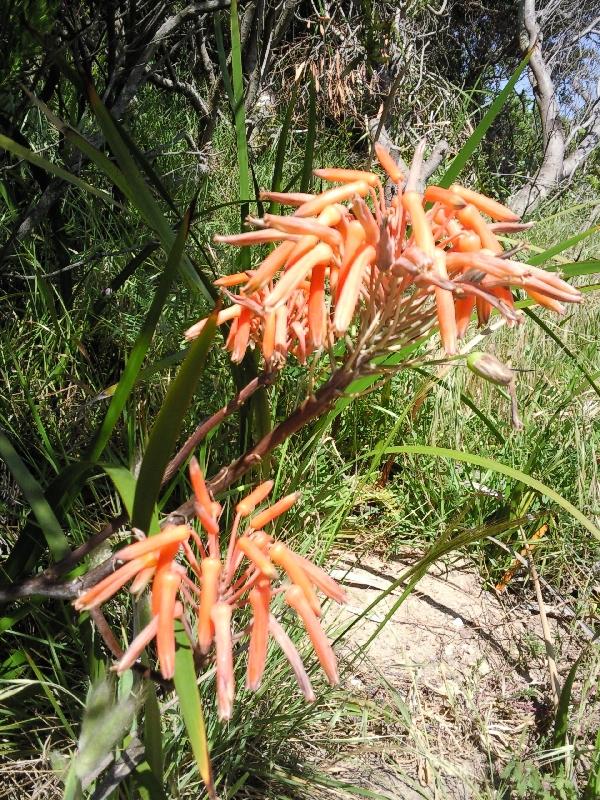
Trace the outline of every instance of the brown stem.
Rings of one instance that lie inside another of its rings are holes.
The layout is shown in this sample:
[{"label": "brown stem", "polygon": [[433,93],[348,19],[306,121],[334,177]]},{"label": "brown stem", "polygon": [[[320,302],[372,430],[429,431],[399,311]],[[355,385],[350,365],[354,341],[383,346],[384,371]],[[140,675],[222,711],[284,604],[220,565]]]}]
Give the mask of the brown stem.
[{"label": "brown stem", "polygon": [[192,452],[208,433],[241,407],[258,389],[270,386],[276,376],[276,372],[263,373],[252,380],[233,398],[217,412],[202,422],[190,436],[178,452],[166,467],[162,480],[162,484],[169,481]]},{"label": "brown stem", "polygon": [[7,602],[32,595],[36,595],[66,599],[74,596],[83,589],[87,576],[79,577],[67,584],[56,584],[57,579],[72,569],[88,555],[127,522],[128,515],[125,511],[107,522],[103,528],[61,560],[35,576],[22,581],[0,589],[0,603]]},{"label": "brown stem", "polygon": [[[350,369],[346,365],[333,373],[330,379],[315,394],[310,396],[284,421],[267,434],[252,448],[240,457],[221,469],[217,474],[206,483],[213,496],[223,492],[260,462],[279,445],[315,417],[328,411],[348,386],[358,378],[367,373],[366,362],[360,361]],[[171,512],[164,524],[182,524],[194,515],[194,502],[190,499]]]},{"label": "brown stem", "polygon": [[101,609],[99,608],[92,608],[89,612],[90,616],[107,647],[115,658],[120,659],[123,655],[125,653],[117,641]]},{"label": "brown stem", "polygon": [[208,486],[211,492],[216,495],[224,491],[237,481],[254,466],[279,445],[315,417],[329,410],[348,386],[362,374],[360,365],[351,370],[344,367],[334,372],[330,379],[315,394],[310,396],[284,421],[267,434],[249,451],[219,471],[213,478],[208,481]]},{"label": "brown stem", "polygon": [[[128,521],[128,514],[123,512],[107,522],[104,527],[60,561],[35,576],[0,590],[0,603],[34,595],[69,599],[112,572],[116,566],[114,558],[108,559],[83,577],[64,584],[56,584],[57,579],[72,569]],[[264,372],[251,381],[227,404],[200,424],[167,466],[163,475],[161,486],[169,481],[194,449],[205,437],[212,430],[230,415],[236,412],[257,390],[269,386],[276,378],[277,372]]]}]

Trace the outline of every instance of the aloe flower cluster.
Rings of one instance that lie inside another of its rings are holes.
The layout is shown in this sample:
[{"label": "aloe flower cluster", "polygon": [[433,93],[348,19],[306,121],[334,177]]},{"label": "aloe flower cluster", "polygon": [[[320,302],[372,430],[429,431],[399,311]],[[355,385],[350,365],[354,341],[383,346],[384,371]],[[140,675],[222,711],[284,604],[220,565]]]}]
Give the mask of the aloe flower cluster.
[{"label": "aloe flower cluster", "polygon": [[[233,360],[240,362],[249,346],[259,346],[268,365],[282,364],[290,352],[303,363],[310,353],[329,346],[347,333],[360,308],[371,307],[374,313],[390,307],[397,325],[405,321],[397,311],[407,294],[415,300],[433,298],[442,344],[447,354],[456,353],[458,340],[464,336],[475,309],[481,325],[487,321],[494,307],[512,324],[520,320],[510,287],[522,288],[536,302],[562,314],[565,303],[581,301],[580,293],[556,275],[511,259],[496,235],[527,228],[510,209],[482,194],[455,184],[448,189],[432,185],[419,192],[419,170],[423,152],[417,153],[409,176],[403,176],[388,151],[376,144],[379,163],[396,189],[389,201],[380,178],[375,172],[341,169],[317,169],[314,174],[325,181],[342,184],[317,194],[261,192],[261,197],[295,209],[289,216],[266,214],[260,219],[248,217],[255,230],[231,236],[215,236],[215,241],[238,246],[277,243],[275,247],[256,268],[216,280],[233,303],[219,313],[218,323],[231,322],[226,344]],[[206,321],[202,320],[187,331],[187,339],[198,335]]]},{"label": "aloe flower cluster", "polygon": [[[263,482],[238,503],[227,543],[221,543],[218,523],[223,509],[210,495],[197,461],[193,458],[190,465],[190,478],[194,492],[196,516],[204,533],[202,538],[191,525],[166,525],[160,533],[127,546],[117,552],[117,558],[123,565],[74,601],[75,609],[82,611],[98,607],[131,581],[130,592],[137,596],[151,583],[151,620],[133,640],[114,668],[120,673],[131,667],[150,643],[155,640],[160,672],[166,680],[175,674],[175,640],[174,621],[180,618],[200,656],[211,657],[213,650],[216,667],[218,713],[221,720],[231,719],[234,699],[234,642],[249,633],[246,686],[253,691],[260,686],[265,667],[269,635],[278,643],[290,663],[304,696],[310,701],[314,699],[313,689],[295,646],[271,612],[272,598],[281,593],[286,604],[294,610],[306,629],[318,659],[330,683],[338,683],[336,658],[319,621],[321,610],[317,589],[340,604],[346,601],[342,588],[320,568],[275,539],[265,528],[293,506],[300,495],[294,493],[255,513],[272,491],[273,481]],[[234,633],[232,622],[233,613],[243,609],[250,610],[250,625]]]}]

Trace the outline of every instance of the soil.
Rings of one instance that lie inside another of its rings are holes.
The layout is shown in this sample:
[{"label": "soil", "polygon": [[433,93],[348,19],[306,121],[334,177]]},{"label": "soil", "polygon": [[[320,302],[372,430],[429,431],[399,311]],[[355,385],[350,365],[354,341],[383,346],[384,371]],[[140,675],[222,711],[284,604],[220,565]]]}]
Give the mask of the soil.
[{"label": "soil", "polygon": [[[362,744],[353,750],[342,745],[332,766],[331,753],[319,768],[338,781],[346,781],[385,798],[444,798],[466,800],[497,797],[494,785],[509,758],[526,759],[528,751],[554,720],[546,657],[539,614],[536,606],[510,608],[505,596],[483,589],[480,575],[463,561],[434,568],[399,607],[366,651],[362,649],[402,593],[396,588],[347,633],[340,648],[343,686],[364,702],[361,722]],[[409,559],[382,561],[372,556],[361,560],[341,559],[331,574],[344,584],[349,598],[347,606],[330,608],[326,617],[332,633],[362,613],[411,563]],[[557,652],[557,666],[562,680],[582,646],[582,638],[570,620],[551,619],[552,640]],[[348,736],[347,719],[339,728]],[[334,790],[335,797],[350,797],[342,791]]]}]

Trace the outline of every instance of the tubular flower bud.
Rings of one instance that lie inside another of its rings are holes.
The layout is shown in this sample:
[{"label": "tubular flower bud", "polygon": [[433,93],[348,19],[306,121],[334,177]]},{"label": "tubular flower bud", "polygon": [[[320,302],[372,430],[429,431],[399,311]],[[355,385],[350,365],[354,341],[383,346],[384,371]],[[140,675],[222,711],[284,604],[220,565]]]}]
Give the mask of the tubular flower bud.
[{"label": "tubular flower bud", "polygon": [[493,219],[503,222],[519,222],[519,217],[507,207],[496,201],[484,195],[456,184],[454,184],[450,187],[450,191],[462,198],[466,203],[470,203]]},{"label": "tubular flower bud", "polygon": [[205,509],[209,514],[211,507],[212,499],[209,494],[208,490],[205,483],[203,475],[196,457],[192,457],[190,461],[189,470],[190,479],[197,503]]},{"label": "tubular flower bud", "polygon": [[198,644],[199,648],[202,653],[207,653],[211,647],[214,629],[211,614],[218,597],[218,582],[221,570],[221,563],[218,558],[208,557],[201,562],[202,579],[199,610],[198,611]]},{"label": "tubular flower bud", "polygon": [[301,619],[311,640],[316,655],[331,685],[336,685],[339,681],[336,658],[330,645],[320,625],[318,620],[300,587],[293,585],[287,591],[285,597],[286,601],[297,613]]},{"label": "tubular flower bud", "polygon": [[236,512],[242,516],[247,516],[253,512],[256,506],[265,500],[271,492],[275,481],[269,480],[262,483],[236,505]]},{"label": "tubular flower bud", "polygon": [[155,614],[158,618],[157,632],[156,636],[158,656],[162,674],[165,679],[171,679],[175,671],[175,640],[173,622],[177,594],[182,578],[167,565],[164,569],[157,572],[153,589],[153,601],[157,598]]},{"label": "tubular flower bud", "polygon": [[235,687],[233,663],[233,647],[231,629],[232,608],[227,602],[219,602],[212,608],[211,617],[215,632],[218,716],[220,720],[229,720],[232,714],[235,691]]},{"label": "tubular flower bud", "polygon": [[238,539],[237,544],[238,548],[250,559],[263,575],[269,578],[274,578],[277,574],[276,570],[268,557],[261,551],[259,546],[250,539],[244,536]]},{"label": "tubular flower bud", "polygon": [[[363,308],[369,312],[359,318],[367,330],[393,348],[423,336],[436,318],[445,352],[455,353],[458,339],[465,335],[470,317],[468,309],[475,305],[480,325],[495,311],[503,315],[510,326],[523,320],[510,299],[510,287],[522,287],[533,301],[562,314],[566,303],[580,301],[581,293],[550,273],[509,261],[496,234],[527,229],[510,209],[485,195],[454,183],[449,189],[431,184],[420,191],[424,147],[417,148],[405,187],[401,170],[384,147],[376,143],[375,150],[380,164],[397,187],[397,193],[388,202],[378,175],[369,171],[326,168],[314,171],[317,177],[341,184],[315,195],[292,193],[263,193],[266,199],[296,208],[292,216],[270,215],[251,220],[260,230],[227,237],[218,240],[238,245],[281,241],[256,269],[217,279],[218,287],[240,285],[239,296],[228,294],[234,305],[218,314],[218,322],[232,322],[226,346],[235,362],[241,360],[249,347],[258,347],[270,369],[281,367],[291,354],[302,364],[314,353],[314,358],[344,337]],[[474,276],[467,261],[460,261],[460,255],[475,256],[484,275]],[[197,335],[204,323],[203,319],[188,331],[187,336]],[[443,256],[447,259],[447,274],[442,267]]]},{"label": "tubular flower bud", "polygon": [[374,148],[381,167],[385,170],[389,177],[394,183],[399,184],[402,182],[404,177],[398,166],[389,153],[381,144],[375,143]]},{"label": "tubular flower bud", "polygon": [[355,195],[363,197],[369,194],[369,185],[366,181],[358,180],[337,188],[331,189],[325,192],[297,208],[294,216],[303,217],[308,217],[315,216],[328,206],[333,204],[342,202],[351,198]]},{"label": "tubular flower bud", "polygon": [[265,667],[267,653],[269,630],[269,610],[271,598],[271,589],[268,581],[259,581],[256,587],[250,591],[248,598],[252,611],[252,625],[248,656],[247,679],[246,685],[248,689],[255,691],[259,688]]},{"label": "tubular flower bud", "polygon": [[[310,639],[330,681],[336,679],[335,659],[318,622],[320,607],[317,589],[339,603],[345,601],[344,591],[324,571],[265,532],[262,527],[286,512],[298,499],[300,493],[291,493],[252,517],[255,507],[267,499],[273,488],[273,480],[264,481],[238,502],[229,537],[229,543],[223,554],[219,541],[220,504],[213,500],[197,461],[194,457],[190,463],[190,481],[194,490],[196,514],[206,532],[201,535],[188,525],[166,525],[161,532],[126,546],[115,554],[122,565],[74,601],[76,609],[82,611],[98,607],[131,581],[130,591],[138,595],[149,584],[151,617],[148,623],[133,639],[113,668],[120,673],[134,666],[144,651],[154,642],[160,671],[165,681],[175,677],[176,655],[175,620],[180,619],[193,647],[205,658],[215,657],[218,717],[225,721],[232,717],[235,692],[233,641],[249,634],[246,686],[251,690],[259,689],[265,668],[269,637],[273,638],[284,654],[296,677],[301,690],[308,702],[314,700],[314,692],[296,649],[283,629],[270,613],[273,594],[286,590],[291,591],[290,602],[303,620]],[[197,616],[196,631],[188,625],[191,613]],[[251,611],[250,625],[244,614]],[[284,582],[286,577],[293,583],[291,588]],[[235,619],[241,618],[236,632]],[[299,600],[291,589],[301,593]]]},{"label": "tubular flower bud", "polygon": [[300,588],[304,594],[313,612],[317,617],[321,616],[321,607],[311,584],[311,580],[303,568],[302,563],[298,561],[294,553],[281,543],[279,542],[273,544],[269,552],[271,560],[285,571],[292,582]]},{"label": "tubular flower bud", "polygon": [[278,501],[272,506],[266,509],[251,519],[250,523],[250,527],[256,530],[262,529],[267,524],[289,510],[297,501],[300,496],[298,492],[294,492]]},{"label": "tubular flower bud", "polygon": [[358,181],[365,181],[369,186],[374,187],[380,183],[379,178],[373,173],[360,170],[341,169],[333,168],[325,168],[313,170],[313,175],[329,182],[333,182],[350,183]]}]

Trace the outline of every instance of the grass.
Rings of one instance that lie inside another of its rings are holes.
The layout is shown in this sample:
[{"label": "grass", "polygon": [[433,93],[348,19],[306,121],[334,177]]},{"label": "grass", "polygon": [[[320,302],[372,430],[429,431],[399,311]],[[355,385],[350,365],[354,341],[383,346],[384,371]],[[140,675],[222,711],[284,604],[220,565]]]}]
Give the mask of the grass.
[{"label": "grass", "polygon": [[[397,433],[386,445],[424,444],[464,450],[528,472],[553,488],[598,525],[600,518],[598,463],[600,399],[581,371],[599,375],[597,301],[592,296],[583,309],[560,320],[541,313],[546,324],[578,357],[570,358],[530,319],[520,329],[493,334],[485,347],[522,369],[518,389],[524,431],[509,429],[507,400],[500,391],[476,380],[463,366],[453,367],[414,414],[409,411],[428,377],[405,370],[384,387],[358,399],[312,442],[312,429],[295,438],[275,464],[278,487],[302,485],[303,500],[280,533],[302,552],[329,556],[373,554],[389,559],[409,551],[420,554],[446,534],[481,529],[525,513],[550,520],[550,532],[534,555],[541,575],[570,600],[580,618],[593,620],[597,606],[594,567],[600,559],[598,542],[558,507],[494,471],[412,454],[396,454],[386,481],[380,481],[382,464],[371,453],[396,421]],[[13,272],[36,277],[11,284],[0,299],[0,374],[9,391],[0,402],[0,423],[35,479],[46,488],[62,467],[86,448],[110,402],[101,393],[119,378],[166,263],[160,248],[151,254],[116,293],[106,296],[105,289],[150,238],[137,213],[113,214],[71,188],[62,211],[77,245],[72,258],[84,263],[73,272],[76,290],[69,304],[43,275],[54,261],[51,241],[37,235],[10,261]],[[449,751],[442,755],[428,734],[428,722],[415,687],[393,685],[381,671],[369,672],[360,690],[353,687],[351,670],[342,690],[327,690],[312,666],[320,696],[315,708],[304,705],[280,652],[272,648],[264,686],[256,695],[240,692],[233,720],[226,727],[217,722],[212,705],[215,681],[210,671],[200,680],[219,791],[226,797],[393,796],[400,786],[427,797],[412,765],[432,772],[431,782],[443,795],[463,780],[477,797],[544,797],[545,771],[536,795],[537,768],[552,745],[542,727],[528,741],[529,774],[517,774],[523,750],[492,758],[485,740],[481,747],[487,766],[472,780]],[[0,716],[1,798],[21,797],[28,779],[49,797],[60,797],[56,776],[47,766],[73,753],[90,681],[104,674],[105,654],[89,621],[78,619],[64,602],[32,600],[4,610],[0,672],[4,706]],[[212,234],[239,226],[237,148],[230,124],[217,126],[206,176],[177,133],[191,126],[184,106],[170,97],[168,127],[158,98],[148,88],[130,132],[142,151],[157,148],[166,152],[153,163],[179,208],[185,207],[198,188],[197,218],[189,253],[209,271],[214,262],[223,274],[236,269],[231,251],[211,245]],[[172,365],[137,383],[104,458],[138,471],[151,428],[177,370]],[[177,707],[169,696],[161,696],[166,782],[173,797],[197,795],[202,788]],[[178,282],[169,294],[143,367],[180,352],[182,330],[207,312],[207,303]],[[78,545],[121,507],[114,487],[101,475],[90,480],[63,518],[71,545]],[[183,435],[231,393],[233,383],[222,352],[210,353],[200,387],[183,422]],[[0,462],[0,518],[5,526],[2,556],[6,556],[28,520],[28,507],[13,479]],[[573,699],[572,738],[590,764],[591,733],[584,719],[598,665],[592,657]],[[499,579],[512,558],[483,537],[463,551],[488,586]],[[542,220],[528,240],[544,248],[585,226],[589,208]],[[202,459],[216,468],[238,453],[238,425],[228,422],[202,447]],[[291,365],[270,397],[274,417],[281,418],[305,393],[300,370]],[[453,733],[486,738],[477,703],[464,692],[443,708],[462,722]],[[281,120],[274,120],[251,159],[258,185],[270,185]],[[314,164],[361,163],[345,132],[321,138]],[[332,765],[358,761],[389,765],[390,795],[355,780],[348,769],[332,770]],[[282,185],[303,171],[305,135],[292,125]],[[534,598],[526,576],[510,587],[510,602],[517,608]],[[110,622],[127,630],[130,610],[119,602],[111,609]],[[563,257],[594,256],[598,239],[592,238]],[[169,507],[187,492],[184,477],[177,479],[168,501]],[[535,634],[527,657],[543,663],[543,651]],[[122,678],[121,692],[140,691],[138,679]],[[514,551],[522,547],[517,530],[503,539]],[[16,217],[7,208],[0,224],[6,233]],[[48,133],[40,117],[36,146],[43,144]],[[88,181],[104,185],[96,170],[90,167]],[[121,797],[135,797],[133,786],[123,785]],[[301,631],[290,624],[291,636],[302,644]],[[463,395],[471,399],[481,414],[464,404]],[[8,616],[33,610],[14,622]],[[480,417],[491,420],[499,436]]]}]

